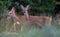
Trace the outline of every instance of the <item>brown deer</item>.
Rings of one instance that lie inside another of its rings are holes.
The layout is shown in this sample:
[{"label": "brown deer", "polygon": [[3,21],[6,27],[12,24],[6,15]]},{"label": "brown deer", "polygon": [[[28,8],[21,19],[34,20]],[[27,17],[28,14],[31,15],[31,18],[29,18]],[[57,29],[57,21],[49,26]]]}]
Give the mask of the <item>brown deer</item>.
[{"label": "brown deer", "polygon": [[9,10],[8,17],[9,15],[8,19],[12,18],[14,21],[14,25],[13,23],[14,27],[14,31],[16,31],[16,25],[17,23],[20,27],[21,25],[21,31],[22,29],[22,22],[16,14],[15,12],[15,8],[13,6],[10,12]]},{"label": "brown deer", "polygon": [[25,8],[23,5],[20,5],[21,8],[24,14],[25,18],[26,20],[27,18],[27,20],[30,24],[31,25],[30,28],[34,27],[32,26],[37,26],[41,28],[47,23],[50,25],[51,25],[52,17],[44,16],[32,16],[28,14],[29,5],[28,4]]}]

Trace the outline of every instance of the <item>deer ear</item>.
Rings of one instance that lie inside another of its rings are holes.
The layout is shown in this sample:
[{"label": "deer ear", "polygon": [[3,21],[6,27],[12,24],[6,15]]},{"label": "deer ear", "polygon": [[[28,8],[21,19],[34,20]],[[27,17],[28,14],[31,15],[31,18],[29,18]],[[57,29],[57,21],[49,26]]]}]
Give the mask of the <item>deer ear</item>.
[{"label": "deer ear", "polygon": [[11,11],[15,11],[15,7],[12,7]]},{"label": "deer ear", "polygon": [[29,9],[30,5],[28,5],[26,6],[27,10]]},{"label": "deer ear", "polygon": [[12,7],[12,10],[14,10],[14,7]]},{"label": "deer ear", "polygon": [[22,5],[20,5],[21,9],[24,9],[24,6]]}]

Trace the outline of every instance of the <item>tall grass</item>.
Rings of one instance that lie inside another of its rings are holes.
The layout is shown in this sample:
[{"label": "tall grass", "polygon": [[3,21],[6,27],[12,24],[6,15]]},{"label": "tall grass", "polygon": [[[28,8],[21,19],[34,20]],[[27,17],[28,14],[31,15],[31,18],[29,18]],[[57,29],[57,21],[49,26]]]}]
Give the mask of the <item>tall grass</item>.
[{"label": "tall grass", "polygon": [[[55,24],[50,26],[49,25],[47,22],[45,25],[42,29],[36,28],[34,28],[30,30],[29,28],[29,24],[26,22],[22,23],[25,25],[23,25],[23,29],[24,30],[20,31],[20,26],[18,25],[16,25],[16,27],[17,31],[18,31],[20,32],[11,32],[11,30],[14,30],[12,29],[14,21],[11,19],[8,20],[3,18],[0,22],[0,37],[60,37],[60,27],[59,30],[56,26],[56,22],[52,23]],[[57,26],[59,26],[58,24]],[[3,34],[3,32],[4,32],[4,33]]]}]

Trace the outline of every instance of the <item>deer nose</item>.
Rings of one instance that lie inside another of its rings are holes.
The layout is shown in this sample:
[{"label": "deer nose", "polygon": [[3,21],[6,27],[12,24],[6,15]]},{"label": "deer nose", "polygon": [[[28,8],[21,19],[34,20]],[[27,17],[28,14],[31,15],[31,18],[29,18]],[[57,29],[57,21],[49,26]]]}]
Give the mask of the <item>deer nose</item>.
[{"label": "deer nose", "polygon": [[25,10],[24,13],[26,13]]},{"label": "deer nose", "polygon": [[23,12],[24,13],[26,13],[25,9]]},{"label": "deer nose", "polygon": [[27,10],[25,9],[23,11],[25,14]]}]

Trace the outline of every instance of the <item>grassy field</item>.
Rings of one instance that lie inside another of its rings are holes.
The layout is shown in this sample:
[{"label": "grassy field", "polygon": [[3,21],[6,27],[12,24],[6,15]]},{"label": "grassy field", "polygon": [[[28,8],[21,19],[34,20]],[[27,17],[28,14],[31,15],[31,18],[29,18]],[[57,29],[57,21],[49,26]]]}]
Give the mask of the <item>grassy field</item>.
[{"label": "grassy field", "polygon": [[0,33],[0,37],[60,37],[60,30],[52,31],[54,30],[50,31],[52,30],[49,31],[49,29],[44,31],[42,30],[36,29],[34,29],[30,31],[23,31],[18,33],[14,33],[10,32]]},{"label": "grassy field", "polygon": [[[10,20],[2,19],[0,22],[0,37],[60,37],[60,24],[59,26],[56,22],[54,23],[52,24],[54,25],[48,26],[48,24],[46,24],[46,27],[45,25],[42,29],[36,28],[31,29],[33,30],[29,30],[29,27],[27,23],[23,23],[26,24],[24,26],[24,30],[22,31],[16,32],[12,32],[10,31],[13,25],[12,26],[13,22],[10,18]],[[19,26],[16,26],[17,30],[19,30]]]}]

